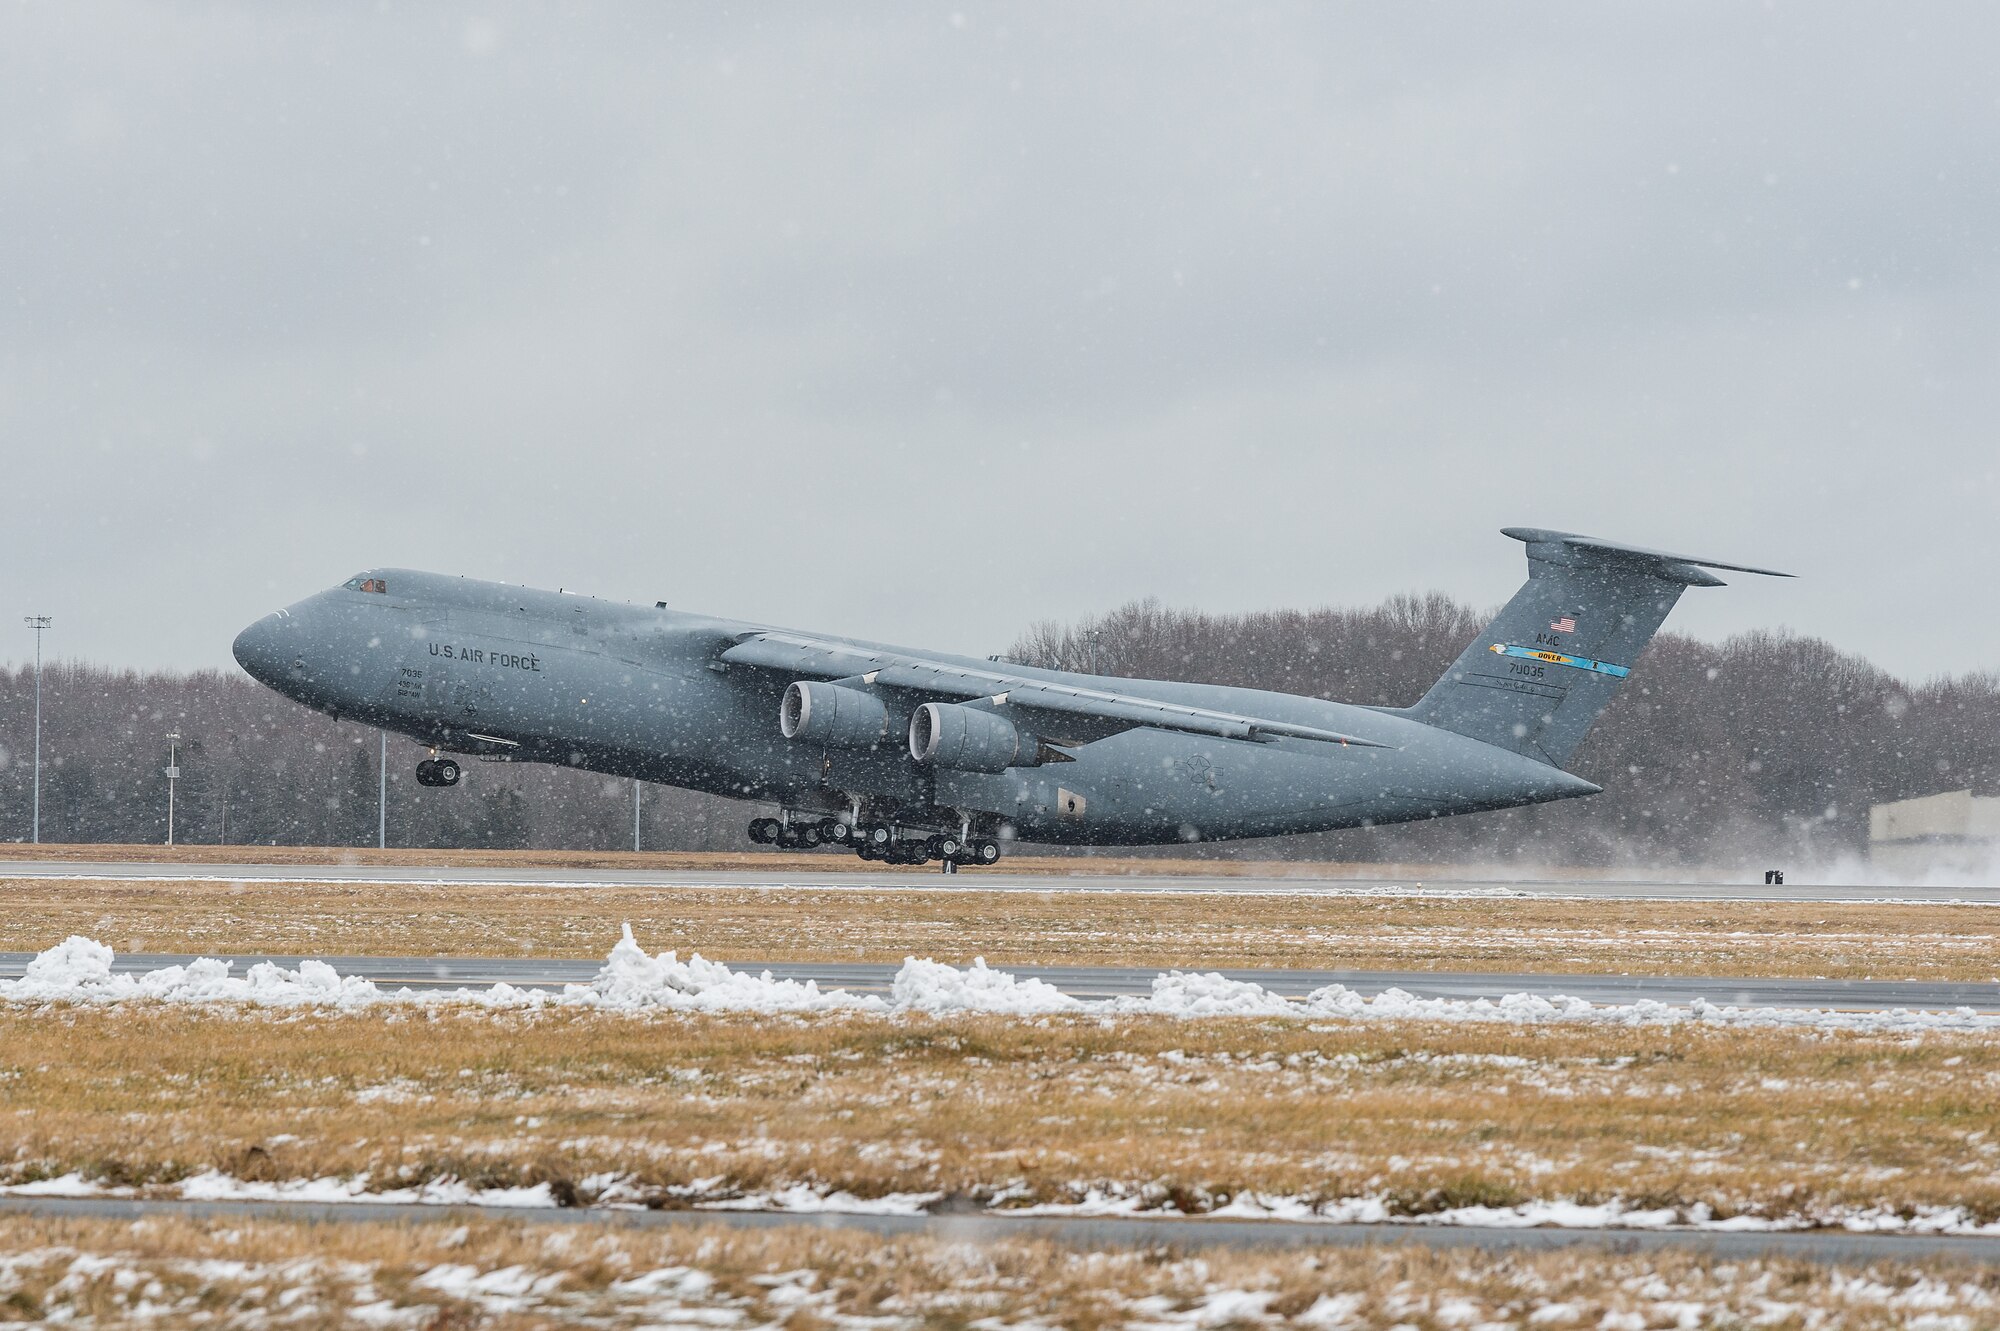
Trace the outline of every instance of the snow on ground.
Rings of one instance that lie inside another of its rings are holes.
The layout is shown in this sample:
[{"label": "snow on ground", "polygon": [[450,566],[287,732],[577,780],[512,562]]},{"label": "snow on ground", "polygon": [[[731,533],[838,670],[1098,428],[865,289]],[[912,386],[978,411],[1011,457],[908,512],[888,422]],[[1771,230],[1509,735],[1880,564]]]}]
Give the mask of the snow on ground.
[{"label": "snow on ground", "polygon": [[1985,1281],[1966,1273],[1784,1268],[1759,1260],[1661,1267],[1643,1257],[1594,1254],[1539,1261],[1468,1254],[1416,1256],[1344,1251],[1259,1259],[1216,1253],[1014,1252],[1002,1260],[962,1244],[936,1243],[863,1257],[781,1236],[760,1252],[635,1243],[610,1235],[586,1245],[563,1233],[521,1243],[460,1230],[411,1236],[405,1256],[338,1260],[313,1252],[253,1251],[258,1237],[232,1232],[178,1236],[186,1256],[149,1251],[146,1243],[89,1234],[0,1254],[0,1296],[13,1317],[53,1325],[263,1326],[294,1323],[392,1328],[447,1325],[580,1324],[606,1328],[836,1326],[855,1331],[898,1331],[924,1325],[968,1325],[998,1331],[1078,1324],[1138,1328],[1302,1327],[1366,1331],[1427,1327],[1628,1328],[1730,1326],[1889,1326],[1955,1331],[1990,1325],[1999,1301]]},{"label": "snow on ground", "polygon": [[638,946],[628,924],[597,977],[585,986],[565,986],[557,1003],[627,1011],[658,1006],[700,1011],[805,1012],[840,1010],[882,1011],[884,1005],[879,998],[838,990],[822,992],[814,981],[777,980],[767,971],[754,976],[705,959],[696,952],[683,964],[672,950],[652,958]]},{"label": "snow on ground", "polygon": [[59,1002],[105,1004],[132,1002],[353,1010],[389,1005],[428,1006],[474,1005],[494,1009],[587,1008],[618,1012],[954,1014],[989,1013],[1035,1018],[1068,1012],[1102,1016],[1279,1017],[1331,1020],[1407,1020],[1533,1024],[1669,1025],[1688,1022],[1751,1027],[1794,1027],[1865,1032],[2000,1031],[2000,1016],[1971,1010],[1854,1012],[1819,1009],[1723,1006],[1699,1000],[1685,1007],[1652,1001],[1597,1006],[1582,998],[1514,993],[1494,999],[1420,998],[1395,988],[1370,998],[1336,983],[1295,1001],[1252,983],[1212,973],[1167,972],[1154,978],[1150,995],[1094,1001],[1075,1000],[1047,983],[988,968],[981,958],[964,968],[910,957],[894,978],[889,998],[732,969],[694,954],[682,962],[673,950],[649,956],[627,928],[593,981],[552,992],[507,985],[446,990],[383,989],[364,978],[340,975],[324,961],[305,960],[294,970],[263,961],[237,977],[230,962],[210,958],[140,973],[117,971],[111,947],[76,936],[37,955],[18,981],[0,981],[0,1001],[22,1004]]},{"label": "snow on ground", "polygon": [[[1907,1215],[1883,1209],[1828,1208],[1776,1217],[1741,1214],[1718,1218],[1703,1204],[1686,1209],[1638,1207],[1619,1199],[1588,1204],[1562,1199],[1533,1200],[1511,1206],[1465,1206],[1412,1215],[1392,1209],[1389,1199],[1381,1195],[1325,1199],[1245,1193],[1198,1215],[1202,1218],[1412,1227],[1539,1228],[1594,1230],[1688,1230],[1706,1232],[1770,1232],[1827,1229],[1864,1233],[1945,1235],[1959,1237],[2000,1237],[2000,1222],[1982,1222],[1963,1207],[1921,1207]],[[1143,1189],[1094,1187],[1079,1189],[1079,1200],[1000,1208],[1008,1215],[1102,1218],[1156,1218],[1177,1215],[1170,1205]]]},{"label": "snow on ground", "polygon": [[1024,1015],[1079,1011],[1086,1005],[1040,979],[1021,980],[1007,972],[989,969],[981,956],[963,970],[928,959],[908,958],[892,983],[892,1000],[898,1007],[935,1014],[958,1012],[988,1012]]},{"label": "snow on ground", "polygon": [[[1533,1200],[1510,1206],[1466,1206],[1413,1215],[1395,1210],[1386,1195],[1365,1195],[1331,1199],[1244,1193],[1219,1206],[1188,1213],[1148,1188],[1074,1185],[1075,1201],[1020,1204],[1008,1190],[984,1196],[984,1213],[997,1216],[1161,1220],[1188,1218],[1294,1222],[1303,1225],[1367,1225],[1393,1228],[1547,1228],[1596,1231],[1667,1230],[1721,1233],[1838,1230],[1854,1233],[2000,1238],[2000,1222],[1982,1221],[1961,1207],[1922,1207],[1905,1214],[1894,1210],[1828,1207],[1776,1216],[1741,1214],[1718,1218],[1704,1204],[1688,1208],[1645,1208],[1618,1199],[1588,1204],[1562,1199]],[[145,1187],[106,1183],[77,1173],[0,1187],[0,1196],[18,1197],[296,1203],[355,1203],[393,1207],[466,1206],[507,1210],[556,1208],[559,1204],[548,1186],[476,1188],[455,1179],[437,1179],[418,1187],[371,1189],[369,1175],[251,1182],[210,1169],[174,1184]],[[927,1215],[945,1196],[941,1193],[894,1193],[865,1199],[848,1191],[800,1182],[749,1193],[736,1192],[720,1177],[674,1190],[675,1205],[708,1212],[778,1212],[792,1215]],[[580,1205],[599,1212],[643,1210],[649,1205],[625,1186],[621,1175],[604,1175],[582,1190]]]}]

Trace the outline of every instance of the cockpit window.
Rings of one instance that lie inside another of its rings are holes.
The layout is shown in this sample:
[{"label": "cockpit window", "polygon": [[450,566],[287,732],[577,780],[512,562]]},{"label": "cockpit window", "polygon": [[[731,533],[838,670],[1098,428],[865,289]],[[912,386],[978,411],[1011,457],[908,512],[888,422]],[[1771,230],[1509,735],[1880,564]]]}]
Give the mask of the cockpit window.
[{"label": "cockpit window", "polygon": [[386,580],[379,578],[371,578],[356,576],[344,584],[346,589],[369,593],[386,594],[387,589]]}]

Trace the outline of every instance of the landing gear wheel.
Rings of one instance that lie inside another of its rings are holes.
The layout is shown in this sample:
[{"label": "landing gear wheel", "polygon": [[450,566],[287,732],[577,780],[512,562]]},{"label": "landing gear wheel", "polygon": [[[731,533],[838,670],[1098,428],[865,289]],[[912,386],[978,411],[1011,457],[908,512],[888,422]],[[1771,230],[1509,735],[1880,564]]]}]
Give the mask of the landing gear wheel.
[{"label": "landing gear wheel", "polygon": [[844,819],[830,818],[822,821],[819,825],[820,838],[825,844],[842,845],[849,843],[852,832],[851,826]]},{"label": "landing gear wheel", "polygon": [[812,849],[821,844],[822,834],[819,825],[814,823],[804,823],[793,828],[793,839],[796,846],[802,849]]},{"label": "landing gear wheel", "polygon": [[766,818],[752,819],[748,826],[748,837],[754,844],[774,844],[778,839],[780,825],[776,819]]},{"label": "landing gear wheel", "polygon": [[937,858],[954,861],[958,860],[964,847],[957,837],[948,834],[933,838],[934,848],[933,853]]},{"label": "landing gear wheel", "polygon": [[433,763],[435,782],[438,786],[449,787],[457,785],[461,779],[462,769],[456,761],[447,758],[438,760]]},{"label": "landing gear wheel", "polygon": [[975,863],[982,865],[991,865],[997,863],[1001,857],[1001,849],[998,843],[991,840],[980,840],[973,843],[971,847]]},{"label": "landing gear wheel", "polygon": [[441,784],[437,776],[437,765],[433,760],[426,759],[419,761],[416,767],[416,779],[419,785],[427,787],[433,787]]},{"label": "landing gear wheel", "polygon": [[888,848],[892,841],[892,833],[888,827],[880,824],[876,824],[860,829],[860,835],[865,843],[878,849]]}]

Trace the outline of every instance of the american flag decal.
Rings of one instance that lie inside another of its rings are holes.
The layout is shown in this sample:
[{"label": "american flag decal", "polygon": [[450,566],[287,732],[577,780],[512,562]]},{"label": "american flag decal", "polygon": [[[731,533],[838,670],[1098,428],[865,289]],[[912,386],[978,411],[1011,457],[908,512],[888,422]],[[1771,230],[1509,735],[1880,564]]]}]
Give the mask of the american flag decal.
[{"label": "american flag decal", "polygon": [[1564,616],[1551,622],[1550,629],[1555,632],[1562,633],[1576,633],[1577,622],[1574,616]]}]

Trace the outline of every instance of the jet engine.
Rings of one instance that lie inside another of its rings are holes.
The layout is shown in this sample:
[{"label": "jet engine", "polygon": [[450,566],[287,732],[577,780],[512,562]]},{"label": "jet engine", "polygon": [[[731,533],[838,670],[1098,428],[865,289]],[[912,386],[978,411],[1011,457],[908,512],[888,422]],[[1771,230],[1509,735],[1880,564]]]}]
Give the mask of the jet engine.
[{"label": "jet engine", "polygon": [[883,742],[889,735],[889,717],[883,701],[871,694],[834,684],[814,681],[791,682],[783,696],[780,715],[781,733],[789,740],[807,741],[837,748],[864,749]]},{"label": "jet engine", "polygon": [[1040,745],[1038,738],[1020,731],[1015,725],[991,712],[954,704],[926,703],[914,710],[909,731],[909,747],[912,757],[921,762],[962,772],[999,773],[1011,766],[1033,766],[1038,764]]}]

